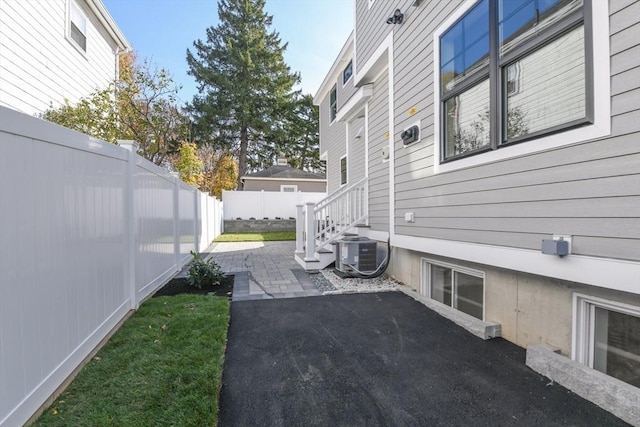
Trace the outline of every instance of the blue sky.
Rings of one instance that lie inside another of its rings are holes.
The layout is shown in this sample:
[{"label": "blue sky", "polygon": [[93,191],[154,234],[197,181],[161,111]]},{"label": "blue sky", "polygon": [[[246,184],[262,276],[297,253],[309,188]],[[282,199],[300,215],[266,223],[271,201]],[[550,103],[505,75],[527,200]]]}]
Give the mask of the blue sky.
[{"label": "blue sky", "polygon": [[[147,58],[154,64],[169,71],[176,82],[183,86],[179,94],[183,102],[190,102],[197,89],[195,81],[187,74],[186,53],[187,49],[193,50],[193,42],[197,39],[205,39],[205,29],[218,23],[217,0],[102,0],[106,7],[140,58]],[[274,17],[271,29],[277,30],[283,42],[288,42],[285,60],[292,70],[301,73],[303,92],[314,95],[347,38],[353,27],[353,0],[266,0],[266,11]]]}]

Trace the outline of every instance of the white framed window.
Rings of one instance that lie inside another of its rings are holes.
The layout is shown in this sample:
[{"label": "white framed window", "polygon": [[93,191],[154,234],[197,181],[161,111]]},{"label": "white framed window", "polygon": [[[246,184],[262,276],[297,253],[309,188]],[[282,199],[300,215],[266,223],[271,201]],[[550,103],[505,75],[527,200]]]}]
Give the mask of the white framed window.
[{"label": "white framed window", "polygon": [[574,360],[606,374],[640,388],[640,307],[576,293],[573,297],[573,331],[572,354]]},{"label": "white framed window", "polygon": [[422,258],[422,280],[421,293],[431,299],[442,304],[484,321],[484,285],[485,277],[484,272],[442,262]]},{"label": "white framed window", "polygon": [[280,191],[283,192],[297,192],[298,190],[298,186],[296,185],[284,185],[284,184],[280,186]]},{"label": "white framed window", "polygon": [[610,134],[610,68],[607,2],[588,0],[523,0],[518,2],[506,0],[468,0],[434,32],[435,96],[434,112],[437,119],[434,128],[435,174],[542,151]]},{"label": "white framed window", "polygon": [[67,35],[71,43],[77,48],[83,52],[87,52],[87,18],[82,10],[75,0],[69,0],[68,12]]},{"label": "white framed window", "polygon": [[340,184],[342,185],[346,185],[348,180],[348,175],[347,158],[348,157],[344,156],[340,158]]},{"label": "white framed window", "polygon": [[337,89],[336,85],[334,85],[330,93],[330,122],[332,122],[336,119],[337,111]]},{"label": "white framed window", "polygon": [[350,80],[353,74],[353,60],[350,60],[348,64],[343,71],[343,77],[342,79],[343,83],[343,87]]}]

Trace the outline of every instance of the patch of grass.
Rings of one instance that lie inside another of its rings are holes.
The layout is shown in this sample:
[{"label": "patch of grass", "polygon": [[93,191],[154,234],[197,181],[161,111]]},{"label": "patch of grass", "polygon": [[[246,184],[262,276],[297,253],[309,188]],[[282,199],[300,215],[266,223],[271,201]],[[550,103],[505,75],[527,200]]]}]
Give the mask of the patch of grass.
[{"label": "patch of grass", "polygon": [[238,242],[261,241],[280,241],[295,240],[296,236],[295,231],[280,231],[276,232],[258,232],[236,233],[224,233],[214,240],[214,242]]},{"label": "patch of grass", "polygon": [[229,303],[227,298],[197,295],[180,295],[171,297],[160,297],[149,299],[132,315],[99,352],[82,370],[70,385],[36,422],[34,426],[149,426],[176,425],[211,426],[217,424],[218,398],[229,317]]}]

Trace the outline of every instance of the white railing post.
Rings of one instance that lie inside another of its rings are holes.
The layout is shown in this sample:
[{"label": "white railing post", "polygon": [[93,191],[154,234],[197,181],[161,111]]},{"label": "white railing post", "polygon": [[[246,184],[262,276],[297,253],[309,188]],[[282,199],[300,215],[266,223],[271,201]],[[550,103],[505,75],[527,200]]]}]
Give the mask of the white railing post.
[{"label": "white railing post", "polygon": [[304,261],[311,261],[315,259],[314,255],[315,251],[315,229],[314,202],[305,202],[306,213],[305,211],[306,219],[306,238],[305,257]]},{"label": "white railing post", "polygon": [[295,252],[298,254],[302,254],[304,251],[304,204],[297,204],[296,207],[296,248]]}]

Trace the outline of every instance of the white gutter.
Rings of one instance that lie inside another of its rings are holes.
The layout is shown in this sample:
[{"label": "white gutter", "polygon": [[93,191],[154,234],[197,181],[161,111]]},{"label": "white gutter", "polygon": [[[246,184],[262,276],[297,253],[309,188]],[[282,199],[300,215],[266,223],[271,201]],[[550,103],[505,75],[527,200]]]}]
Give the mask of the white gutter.
[{"label": "white gutter", "polygon": [[113,40],[122,51],[128,51],[132,50],[132,47],[106,8],[101,0],[85,0],[88,6],[106,30]]}]

